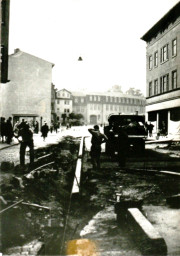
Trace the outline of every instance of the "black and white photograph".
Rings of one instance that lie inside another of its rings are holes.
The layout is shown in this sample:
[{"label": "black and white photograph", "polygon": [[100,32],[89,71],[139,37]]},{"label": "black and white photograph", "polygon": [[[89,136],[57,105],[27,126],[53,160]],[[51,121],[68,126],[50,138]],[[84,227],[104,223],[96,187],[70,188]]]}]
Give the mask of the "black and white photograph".
[{"label": "black and white photograph", "polygon": [[117,256],[180,256],[180,0],[0,0],[1,10],[0,19],[1,23],[0,36],[1,51],[0,72],[0,251],[0,256]]}]

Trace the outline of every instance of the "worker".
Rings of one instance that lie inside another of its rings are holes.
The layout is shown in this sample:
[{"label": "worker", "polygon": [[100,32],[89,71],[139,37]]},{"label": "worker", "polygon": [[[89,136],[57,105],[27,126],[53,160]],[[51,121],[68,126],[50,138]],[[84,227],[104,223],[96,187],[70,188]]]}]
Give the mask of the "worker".
[{"label": "worker", "polygon": [[19,130],[17,138],[21,137],[21,139],[19,139],[20,143],[20,165],[23,166],[24,166],[25,162],[25,154],[26,148],[28,145],[30,152],[30,163],[31,165],[34,161],[34,147],[33,136],[33,132],[30,128],[28,123],[24,124],[22,128]]},{"label": "worker", "polygon": [[93,169],[98,170],[100,169],[100,160],[101,148],[101,144],[106,142],[109,139],[105,136],[107,135],[102,134],[99,130],[99,126],[95,124],[94,129],[88,129],[88,131],[92,134],[91,145],[92,143],[90,152],[92,164],[93,165]]}]

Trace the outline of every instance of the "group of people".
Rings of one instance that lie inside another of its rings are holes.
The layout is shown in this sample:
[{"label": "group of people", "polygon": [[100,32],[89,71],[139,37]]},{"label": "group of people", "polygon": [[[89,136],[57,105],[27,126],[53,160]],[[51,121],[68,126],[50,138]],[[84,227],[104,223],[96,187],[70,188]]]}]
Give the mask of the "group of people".
[{"label": "group of people", "polygon": [[0,130],[1,142],[5,142],[9,144],[10,144],[14,135],[13,130],[12,122],[12,118],[10,116],[7,120],[3,117],[1,117],[0,122]]}]

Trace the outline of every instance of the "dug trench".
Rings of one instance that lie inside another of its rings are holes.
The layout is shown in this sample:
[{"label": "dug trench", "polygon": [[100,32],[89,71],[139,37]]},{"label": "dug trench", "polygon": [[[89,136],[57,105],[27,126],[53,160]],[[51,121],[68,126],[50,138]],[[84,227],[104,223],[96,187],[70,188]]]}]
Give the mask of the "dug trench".
[{"label": "dug trench", "polygon": [[[24,253],[31,255],[43,254],[46,255],[60,255],[61,245],[65,227],[68,231],[68,234],[73,234],[76,223],[67,223],[67,218],[71,194],[72,185],[74,177],[75,170],[80,141],[78,138],[74,138],[70,136],[65,136],[58,145],[52,145],[46,148],[40,148],[35,151],[35,162],[32,170],[27,169],[29,166],[23,170],[18,166],[8,165],[7,166],[12,167],[6,170],[10,178],[1,183],[1,236],[0,240],[1,242],[0,251],[6,255],[20,255]],[[20,203],[11,208],[12,204],[18,202]],[[45,166],[40,168],[43,164]],[[45,154],[47,157],[43,157]],[[50,162],[50,165],[46,165]]]}]

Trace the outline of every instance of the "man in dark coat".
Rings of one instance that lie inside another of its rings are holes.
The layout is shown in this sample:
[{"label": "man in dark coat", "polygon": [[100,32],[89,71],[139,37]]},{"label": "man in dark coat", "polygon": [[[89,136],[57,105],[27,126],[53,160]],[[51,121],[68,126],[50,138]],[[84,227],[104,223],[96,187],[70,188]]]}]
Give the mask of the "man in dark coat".
[{"label": "man in dark coat", "polygon": [[28,124],[26,124],[19,130],[17,138],[18,137],[21,137],[20,144],[20,165],[23,166],[24,166],[25,162],[25,155],[26,147],[28,146],[30,150],[30,163],[31,165],[34,161],[34,148],[33,137],[33,133]]},{"label": "man in dark coat", "polygon": [[1,117],[1,125],[0,132],[2,140],[3,143],[5,140],[6,135],[7,137],[6,129],[6,125],[5,118],[3,117]]},{"label": "man in dark coat", "polygon": [[9,118],[8,119],[6,123],[6,131],[7,137],[6,141],[9,145],[12,141],[12,139],[14,135],[13,131],[13,127],[11,121],[11,117]]},{"label": "man in dark coat", "polygon": [[44,142],[45,140],[45,139],[47,136],[49,129],[49,128],[46,122],[45,123],[41,128],[41,131]]},{"label": "man in dark coat", "polygon": [[100,133],[98,124],[97,126],[96,124],[94,127],[94,129],[88,129],[88,130],[92,135],[91,143],[92,143],[90,154],[91,155],[91,159],[93,167],[93,169],[98,170],[100,169],[100,160],[101,148],[101,144],[106,142],[108,139],[105,134]]}]

